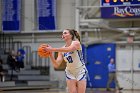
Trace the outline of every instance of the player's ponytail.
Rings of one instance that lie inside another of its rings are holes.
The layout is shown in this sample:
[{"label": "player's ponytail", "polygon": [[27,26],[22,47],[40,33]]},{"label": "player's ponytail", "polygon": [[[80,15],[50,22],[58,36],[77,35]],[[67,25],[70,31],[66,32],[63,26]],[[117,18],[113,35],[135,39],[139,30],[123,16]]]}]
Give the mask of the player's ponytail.
[{"label": "player's ponytail", "polygon": [[65,29],[69,31],[72,36],[72,40],[76,39],[75,38],[79,40],[80,42],[80,36],[78,32],[76,30],[72,29]]},{"label": "player's ponytail", "polygon": [[75,30],[74,31],[75,36],[80,42],[80,37],[79,33]]}]

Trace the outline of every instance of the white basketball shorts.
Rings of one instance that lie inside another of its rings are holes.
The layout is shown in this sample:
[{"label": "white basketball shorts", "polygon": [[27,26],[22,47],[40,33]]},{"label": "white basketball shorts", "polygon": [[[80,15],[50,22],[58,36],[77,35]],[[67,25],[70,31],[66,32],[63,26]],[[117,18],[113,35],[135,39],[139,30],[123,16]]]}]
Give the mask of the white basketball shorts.
[{"label": "white basketball shorts", "polygon": [[87,71],[86,67],[82,67],[81,69],[76,69],[73,71],[66,69],[65,68],[66,80],[69,80],[73,79],[79,81],[83,80],[87,80],[87,75],[88,71]]}]

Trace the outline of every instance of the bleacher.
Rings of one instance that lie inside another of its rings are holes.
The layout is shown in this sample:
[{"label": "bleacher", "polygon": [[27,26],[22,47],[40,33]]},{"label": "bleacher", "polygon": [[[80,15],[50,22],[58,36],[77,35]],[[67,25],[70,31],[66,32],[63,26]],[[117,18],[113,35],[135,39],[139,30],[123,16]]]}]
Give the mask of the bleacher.
[{"label": "bleacher", "polygon": [[[30,51],[32,52],[32,56],[36,55],[35,56],[39,59],[38,60],[35,60],[34,64],[30,64],[34,62],[28,62],[28,63],[27,65],[25,61],[26,66],[25,64],[25,68],[20,70],[19,72],[12,70],[10,68],[7,63],[7,60],[8,52],[13,49],[13,44],[17,46],[19,46],[15,44],[17,43],[12,41],[10,39],[6,40],[6,38],[10,38],[8,37],[7,37],[1,34],[0,37],[1,41],[0,39],[0,54],[1,58],[3,61],[3,68],[5,71],[4,70],[5,75],[5,79],[3,83],[1,80],[0,85],[0,89],[6,90],[9,89],[25,89],[36,88],[34,89],[39,88],[54,88],[58,87],[58,81],[50,81],[49,70],[49,65],[43,67],[39,66],[37,66],[35,65],[37,61],[43,61],[45,60],[40,60],[40,59],[41,58],[37,57],[37,53]],[[30,59],[31,60],[24,60],[27,61],[34,61]],[[20,47],[25,47],[21,45],[20,45]],[[23,43],[19,43],[17,44],[21,44]],[[28,58],[30,57],[25,57]],[[9,40],[11,41],[7,41]],[[11,77],[12,75],[12,79]],[[8,45],[7,43],[8,42]]]}]

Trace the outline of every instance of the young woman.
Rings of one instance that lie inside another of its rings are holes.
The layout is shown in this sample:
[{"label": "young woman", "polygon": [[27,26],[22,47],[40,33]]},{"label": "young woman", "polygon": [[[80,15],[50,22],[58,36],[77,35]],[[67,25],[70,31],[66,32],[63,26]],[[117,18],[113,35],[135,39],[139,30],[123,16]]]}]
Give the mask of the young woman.
[{"label": "young woman", "polygon": [[64,39],[65,43],[65,45],[61,48],[52,48],[51,46],[47,47],[44,47],[44,50],[52,52],[58,52],[58,56],[56,60],[52,54],[51,52],[50,57],[50,58],[52,62],[54,67],[57,68],[58,68],[61,63],[62,61],[63,63],[63,59],[67,62],[66,69],[65,68],[66,80],[69,93],[85,93],[86,89],[86,84],[87,72],[87,68],[86,70],[84,59],[83,61],[82,49],[80,41],[80,37],[77,31],[76,31],[72,29],[65,29],[62,34],[62,39]]}]

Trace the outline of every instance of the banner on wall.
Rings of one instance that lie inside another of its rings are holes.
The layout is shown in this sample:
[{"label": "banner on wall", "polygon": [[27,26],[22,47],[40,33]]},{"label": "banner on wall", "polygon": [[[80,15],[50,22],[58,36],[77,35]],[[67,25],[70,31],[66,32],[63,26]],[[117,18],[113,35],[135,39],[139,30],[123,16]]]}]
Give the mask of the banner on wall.
[{"label": "banner on wall", "polygon": [[101,17],[104,18],[140,18],[140,6],[121,6],[119,7],[105,7],[101,9]]},{"label": "banner on wall", "polygon": [[101,10],[101,17],[104,18],[140,18],[140,0],[101,0],[101,7],[102,5]]},{"label": "banner on wall", "polygon": [[2,0],[2,28],[3,32],[19,32],[20,30],[20,16],[21,4],[21,0]]},{"label": "banner on wall", "polygon": [[136,5],[140,4],[140,0],[101,0],[101,4],[102,6],[106,6],[119,5]]},{"label": "banner on wall", "polygon": [[37,0],[37,14],[38,26],[38,30],[55,30],[56,28],[56,0]]}]

